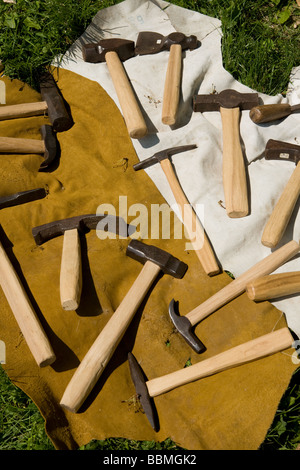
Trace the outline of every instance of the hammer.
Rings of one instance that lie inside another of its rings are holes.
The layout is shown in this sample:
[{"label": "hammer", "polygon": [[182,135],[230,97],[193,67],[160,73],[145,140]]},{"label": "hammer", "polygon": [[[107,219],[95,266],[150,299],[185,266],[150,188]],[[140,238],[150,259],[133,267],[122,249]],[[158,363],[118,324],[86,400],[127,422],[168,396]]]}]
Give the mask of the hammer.
[{"label": "hammer", "polygon": [[140,55],[153,54],[166,50],[170,50],[164,88],[162,114],[162,120],[163,124],[171,125],[175,124],[180,96],[180,89],[182,69],[182,51],[188,49],[192,50],[197,48],[199,46],[199,42],[196,36],[192,35],[189,37],[180,32],[173,32],[167,36],[154,32],[147,32],[140,32],[137,39],[135,52]]},{"label": "hammer", "polygon": [[194,309],[184,316],[180,316],[177,311],[174,299],[169,303],[169,315],[175,327],[195,352],[200,353],[205,352],[205,346],[193,332],[192,327],[215,311],[229,302],[241,294],[246,290],[247,285],[256,279],[271,273],[298,253],[300,248],[298,242],[292,240],[257,263],[253,266]]},{"label": "hammer", "polygon": [[300,110],[300,104],[292,106],[286,103],[281,103],[277,104],[271,104],[255,106],[250,110],[249,115],[253,122],[257,124],[274,121],[288,116],[291,114]]},{"label": "hammer", "polygon": [[193,365],[178,370],[160,377],[145,381],[143,372],[132,353],[128,353],[128,359],[132,380],[134,384],[137,395],[145,413],[153,429],[157,432],[159,429],[156,413],[151,399],[175,388],[215,374],[280,352],[295,346],[294,338],[288,328],[285,327],[261,336],[227,350]]},{"label": "hammer", "polygon": [[136,98],[135,94],[122,63],[124,61],[134,56],[134,42],[129,40],[112,38],[101,40],[96,43],[86,44],[82,46],[83,60],[90,63],[106,62],[122,111],[123,115],[130,137],[139,139],[145,136],[148,130],[139,105]]},{"label": "hammer", "polygon": [[39,154],[43,154],[44,160],[40,166],[39,171],[47,170],[54,160],[57,155],[59,151],[59,147],[55,132],[53,130],[52,126],[48,125],[42,125],[41,130],[42,140],[34,139],[28,139],[8,137],[0,137],[0,152],[5,153],[14,153],[29,154],[34,153]]},{"label": "hammer", "polygon": [[54,131],[58,132],[65,131],[71,128],[73,122],[67,111],[62,97],[57,87],[53,77],[50,73],[46,72],[40,77],[40,91],[43,101],[37,102],[27,103],[12,105],[0,106],[0,120],[28,117],[43,114],[47,112]]},{"label": "hammer", "polygon": [[300,194],[300,146],[270,139],[266,144],[265,157],[267,160],[274,159],[285,161],[291,161],[295,163],[296,167],[287,183],[268,220],[263,232],[261,241],[263,245],[273,248],[279,243],[285,231]]},{"label": "hammer", "polygon": [[126,255],[143,264],[143,268],[119,306],[100,333],[83,359],[67,387],[61,400],[60,404],[65,408],[73,412],[77,411],[83,403],[93,388],[116,349],[141,303],[154,281],[161,272],[168,274],[176,278],[182,278],[187,270],[187,265],[171,255],[171,254],[154,246],[147,245],[137,240],[132,240],[127,247]]},{"label": "hammer", "polygon": [[0,209],[4,209],[5,208],[14,206],[29,202],[35,200],[44,198],[47,194],[45,189],[43,188],[36,188],[36,189],[24,191],[13,194],[6,196],[0,198]]},{"label": "hammer", "polygon": [[281,273],[263,276],[255,280],[248,284],[246,288],[246,292],[248,296],[251,300],[258,301],[262,301],[272,299],[276,299],[285,296],[296,294],[300,293],[300,271]]},{"label": "hammer", "polygon": [[200,222],[188,201],[179,183],[172,166],[170,159],[172,155],[193,149],[197,147],[196,145],[187,145],[166,149],[158,152],[151,157],[133,166],[134,170],[144,169],[156,163],[160,163],[169,184],[182,216],[183,223],[186,228],[199,260],[202,265],[205,272],[210,276],[214,275],[220,272],[220,268],[214,254],[213,250]]},{"label": "hammer", "polygon": [[40,245],[49,240],[61,235],[64,235],[62,254],[60,276],[60,295],[62,308],[65,310],[77,310],[81,296],[82,284],[81,247],[80,242],[80,235],[88,232],[92,229],[97,229],[97,225],[103,220],[107,223],[105,227],[106,231],[117,233],[126,238],[130,229],[126,224],[123,219],[109,215],[99,215],[89,214],[69,218],[56,221],[32,228],[32,234],[37,245]]},{"label": "hammer", "polygon": [[248,195],[246,173],[244,159],[240,141],[240,132],[239,127],[241,110],[249,109],[258,104],[258,93],[240,93],[235,90],[227,89],[218,94],[202,95],[196,95],[193,99],[193,110],[202,112],[211,111],[220,111],[222,123],[223,143],[223,182],[226,211],[228,216],[234,218],[245,217],[249,212]]}]

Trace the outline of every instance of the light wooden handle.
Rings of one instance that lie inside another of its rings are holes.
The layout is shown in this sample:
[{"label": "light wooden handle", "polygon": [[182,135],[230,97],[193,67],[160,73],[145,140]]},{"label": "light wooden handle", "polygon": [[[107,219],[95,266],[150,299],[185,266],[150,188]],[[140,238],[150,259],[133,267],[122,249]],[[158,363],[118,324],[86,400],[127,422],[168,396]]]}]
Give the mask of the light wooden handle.
[{"label": "light wooden handle", "polygon": [[240,115],[240,108],[234,108],[228,109],[220,107],[222,123],[223,145],[223,183],[226,211],[228,216],[232,218],[238,218],[247,216],[249,212],[248,194],[246,174],[244,158],[240,142],[240,133],[239,129]]},{"label": "light wooden handle", "polygon": [[105,59],[110,73],[123,115],[130,137],[138,139],[141,138],[147,134],[147,127],[139,105],[135,96],[133,89],[122,64],[116,52],[110,51],[105,54]]},{"label": "light wooden handle", "polygon": [[[0,284],[6,298],[27,344],[35,360],[39,367],[44,367],[53,363],[56,358],[49,341],[31,304],[23,286],[8,257],[2,245],[0,243]],[[16,330],[16,336],[18,334]]]},{"label": "light wooden handle", "polygon": [[271,248],[276,247],[283,235],[288,224],[297,201],[298,201],[300,193],[300,161],[296,167],[291,176],[272,212],[272,213],[264,229],[261,240],[262,244]]},{"label": "light wooden handle", "polygon": [[181,369],[172,373],[166,375],[146,382],[149,394],[152,397],[165,393],[177,387],[231,368],[260,359],[290,348],[294,342],[293,338],[288,328],[285,327],[232,348],[226,351],[186,368]]},{"label": "light wooden handle", "polygon": [[171,125],[175,124],[178,107],[180,96],[181,79],[182,63],[182,48],[180,44],[173,44],[170,48],[167,70],[164,87],[163,101],[162,112],[162,120],[163,124]]},{"label": "light wooden handle", "polygon": [[250,299],[255,301],[259,301],[278,298],[284,296],[295,294],[300,292],[300,270],[295,272],[291,272],[274,274],[261,277],[248,284],[246,290],[247,294]]},{"label": "light wooden handle", "polygon": [[65,310],[76,310],[79,306],[82,287],[82,277],[81,254],[81,247],[79,234],[77,229],[74,229],[65,231],[63,245],[60,275],[60,296],[62,308]]},{"label": "light wooden handle", "polygon": [[214,252],[202,226],[198,218],[183,192],[172,167],[172,164],[168,158],[160,162],[176,201],[181,212],[182,220],[195,251],[196,254],[206,274],[212,276],[220,272],[220,268],[214,254]]},{"label": "light wooden handle", "polygon": [[290,104],[280,103],[282,104],[276,104],[262,105],[254,107],[250,110],[249,115],[251,119],[254,123],[261,123],[273,121],[288,116],[292,111]]},{"label": "light wooden handle", "polygon": [[45,145],[43,140],[29,139],[20,138],[6,137],[0,137],[0,152],[5,153],[16,153],[29,154],[33,153],[42,154],[45,152]]},{"label": "light wooden handle", "polygon": [[258,278],[271,273],[298,253],[300,248],[298,242],[293,240],[269,255],[265,258],[257,263],[244,273],[238,277],[186,315],[192,325],[194,325],[245,291],[248,284]]},{"label": "light wooden handle", "polygon": [[60,403],[63,407],[73,412],[77,411],[86,399],[98,380],[113,354],[127,329],[133,317],[141,303],[145,295],[160,271],[159,266],[147,260],[142,270],[120,305],[114,313],[92,345],[83,359],[68,385],[64,393]]},{"label": "light wooden handle", "polygon": [[42,102],[25,103],[21,104],[11,105],[0,106],[0,120],[6,120],[16,118],[30,117],[31,116],[42,115],[47,112],[48,108],[46,101],[40,101]]}]

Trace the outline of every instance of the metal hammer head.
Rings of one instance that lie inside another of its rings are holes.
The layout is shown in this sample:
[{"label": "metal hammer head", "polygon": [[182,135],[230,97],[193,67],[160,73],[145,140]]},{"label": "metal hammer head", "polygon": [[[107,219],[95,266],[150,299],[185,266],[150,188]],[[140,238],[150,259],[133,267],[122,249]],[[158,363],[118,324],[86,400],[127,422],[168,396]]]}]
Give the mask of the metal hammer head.
[{"label": "metal hammer head", "polygon": [[132,381],[133,381],[137,395],[145,413],[151,425],[155,432],[158,432],[159,428],[158,419],[153,400],[150,396],[147,388],[145,376],[136,359],[132,353],[128,353],[128,359]]},{"label": "metal hammer head", "polygon": [[39,171],[42,171],[47,170],[52,163],[56,157],[59,151],[59,147],[56,135],[51,125],[44,125],[42,126],[41,127],[41,134],[45,145],[44,160],[40,166]]},{"label": "metal hammer head", "polygon": [[101,62],[105,62],[105,56],[106,52],[115,51],[122,62],[134,56],[135,55],[134,48],[134,42],[129,40],[113,38],[110,39],[103,39],[96,43],[92,43],[84,44],[82,47],[83,60],[87,62],[96,63]]},{"label": "metal hammer head", "polygon": [[297,165],[300,160],[300,146],[298,145],[288,143],[271,139],[267,141],[265,152],[265,159],[268,160],[274,159],[284,161],[292,161]]},{"label": "metal hammer head", "polygon": [[241,93],[235,90],[228,89],[216,94],[212,94],[204,95],[206,94],[195,95],[193,98],[193,110],[197,112],[215,111],[219,111],[220,107],[227,108],[234,108],[238,107],[242,110],[250,109],[254,106],[258,105],[258,93]]},{"label": "metal hammer head", "polygon": [[197,145],[189,145],[181,146],[165,149],[156,153],[152,156],[137,164],[133,165],[134,170],[137,171],[141,169],[144,169],[157,163],[167,158],[170,158],[172,155],[186,151],[197,148]]},{"label": "metal hammer head", "polygon": [[193,332],[192,328],[193,328],[188,318],[184,316],[180,316],[178,309],[178,302],[175,302],[173,298],[169,305],[169,313],[171,320],[178,331],[186,341],[193,350],[197,353],[203,353],[206,349],[202,342],[199,339]]},{"label": "metal hammer head", "polygon": [[152,245],[147,245],[140,241],[136,240],[132,240],[129,244],[127,248],[126,255],[144,264],[148,261],[150,261],[158,265],[165,274],[169,274],[176,278],[182,278],[184,275],[188,267],[184,262],[182,262],[167,252],[163,250]]},{"label": "metal hammer head", "polygon": [[38,188],[36,189],[29,190],[21,192],[20,192],[6,196],[0,198],[0,209],[18,205],[29,202],[46,197],[47,194],[45,189],[43,188]]},{"label": "metal hammer head", "polygon": [[[76,229],[82,233],[86,233],[93,229],[97,229],[98,224],[102,222],[101,227],[102,230],[113,232],[123,237],[127,237],[135,231],[136,227],[129,226],[125,223],[124,219],[110,215],[100,215],[88,214],[64,219],[35,227],[31,231],[37,245],[40,245],[51,239],[64,234],[66,230]],[[102,221],[106,222],[104,226]]]},{"label": "metal hammer head", "polygon": [[164,50],[169,50],[173,44],[180,44],[183,50],[188,49],[192,50],[198,48],[200,43],[195,35],[188,36],[179,32],[174,32],[166,36],[159,33],[145,31],[147,32],[140,32],[137,38],[135,52],[139,55],[154,54],[160,52]]}]

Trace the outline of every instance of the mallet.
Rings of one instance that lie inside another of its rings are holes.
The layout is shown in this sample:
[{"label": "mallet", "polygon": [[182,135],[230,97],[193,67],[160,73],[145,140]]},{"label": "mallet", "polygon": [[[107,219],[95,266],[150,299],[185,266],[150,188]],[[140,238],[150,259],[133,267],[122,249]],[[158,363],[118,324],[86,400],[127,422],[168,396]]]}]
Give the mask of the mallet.
[{"label": "mallet", "polygon": [[101,40],[97,43],[83,44],[82,51],[84,61],[93,63],[106,62],[109,72],[113,82],[114,86],[128,131],[131,138],[139,139],[145,136],[148,132],[146,124],[134,91],[123,66],[122,62],[134,56],[134,42],[129,40],[112,38]]},{"label": "mallet", "polygon": [[240,93],[235,90],[227,89],[218,94],[202,95],[196,95],[193,99],[193,109],[197,112],[220,111],[222,123],[223,143],[223,182],[226,210],[228,217],[237,218],[247,216],[249,212],[248,192],[246,172],[243,152],[241,147],[240,138],[240,122],[241,110],[249,109],[258,104],[258,93]]},{"label": "mallet", "polygon": [[171,275],[176,278],[182,278],[187,270],[187,265],[171,255],[167,252],[151,245],[147,245],[137,240],[132,240],[129,244],[127,248],[126,254],[144,265],[139,275],[117,309],[102,330],[85,356],[72,378],[65,391],[60,403],[63,407],[73,412],[77,411],[83,403],[93,388],[116,349],[141,303],[160,272]]}]

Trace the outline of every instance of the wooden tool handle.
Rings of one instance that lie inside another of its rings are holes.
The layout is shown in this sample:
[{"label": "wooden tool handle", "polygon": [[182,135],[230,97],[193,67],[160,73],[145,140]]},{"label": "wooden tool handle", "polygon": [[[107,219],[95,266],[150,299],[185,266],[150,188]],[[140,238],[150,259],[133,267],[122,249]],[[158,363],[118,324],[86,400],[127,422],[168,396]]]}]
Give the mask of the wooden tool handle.
[{"label": "wooden tool handle", "polygon": [[181,369],[172,373],[166,375],[146,382],[149,394],[152,397],[165,393],[177,387],[240,365],[254,361],[288,349],[293,345],[294,341],[289,329],[285,327],[232,348],[226,351],[186,368]]},{"label": "wooden tool handle", "polygon": [[291,106],[288,104],[281,103],[283,104],[275,104],[263,105],[254,107],[250,110],[249,115],[253,122],[258,123],[256,124],[273,121],[288,116],[291,112]]},{"label": "wooden tool handle", "polygon": [[33,153],[42,154],[45,152],[45,146],[43,140],[29,139],[18,138],[8,137],[0,137],[0,152],[5,153],[16,153],[29,154]]},{"label": "wooden tool handle", "polygon": [[147,134],[147,127],[139,105],[130,82],[124,69],[123,65],[116,52],[110,51],[105,54],[105,58],[114,86],[128,131],[131,138],[141,138]]},{"label": "wooden tool handle", "polygon": [[264,276],[253,281],[247,285],[246,290],[247,294],[250,299],[255,301],[259,301],[278,298],[284,296],[295,294],[300,292],[300,271],[293,272],[281,273]]},{"label": "wooden tool handle", "polygon": [[223,144],[223,183],[226,211],[228,216],[234,218],[239,218],[248,215],[249,210],[248,199],[248,194],[246,174],[244,158],[240,142],[240,133],[239,129],[240,115],[240,108],[220,108],[222,122]]},{"label": "wooden tool handle", "polygon": [[163,124],[171,125],[175,124],[178,107],[180,96],[181,79],[182,63],[182,48],[180,44],[175,44],[170,46],[170,50],[168,62],[167,71],[165,79],[163,99],[162,114],[162,120]]},{"label": "wooden tool handle", "polygon": [[83,403],[93,388],[113,354],[129,325],[134,315],[141,303],[144,297],[160,270],[159,266],[147,260],[142,270],[120,305],[100,333],[87,353],[73,376],[66,389],[60,403],[63,407],[73,412],[77,411]]},{"label": "wooden tool handle", "polygon": [[[39,367],[43,367],[52,364],[56,358],[48,339],[32,306],[18,276],[13,267],[2,245],[0,243],[0,284],[6,298],[27,344],[35,360]],[[16,338],[18,333],[16,329]]]},{"label": "wooden tool handle", "polygon": [[298,242],[293,240],[286,244],[257,263],[248,270],[238,277],[186,315],[192,325],[194,325],[236,297],[245,291],[246,288],[249,283],[258,278],[271,273],[298,253],[300,248]]},{"label": "wooden tool handle", "polygon": [[64,310],[76,310],[79,306],[82,287],[82,277],[81,254],[80,236],[77,229],[70,230],[66,230],[64,234],[63,248],[62,253],[60,276],[60,294],[61,304]]},{"label": "wooden tool handle", "polygon": [[300,194],[300,163],[299,161],[286,186],[274,208],[270,217],[264,229],[261,240],[263,245],[273,248],[277,246],[285,231],[295,206]]},{"label": "wooden tool handle", "polygon": [[172,167],[172,164],[168,158],[160,162],[176,201],[181,212],[183,223],[188,233],[188,235],[195,250],[195,252],[206,274],[210,276],[220,273],[220,268],[214,254],[214,252],[202,226],[198,218],[183,192]]},{"label": "wooden tool handle", "polygon": [[0,120],[6,120],[16,118],[30,117],[31,116],[42,115],[47,112],[48,107],[46,101],[42,101],[40,102],[27,103],[12,105],[0,106]]}]

